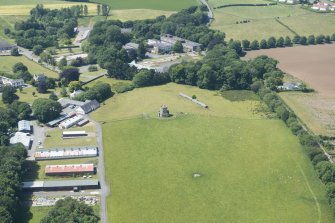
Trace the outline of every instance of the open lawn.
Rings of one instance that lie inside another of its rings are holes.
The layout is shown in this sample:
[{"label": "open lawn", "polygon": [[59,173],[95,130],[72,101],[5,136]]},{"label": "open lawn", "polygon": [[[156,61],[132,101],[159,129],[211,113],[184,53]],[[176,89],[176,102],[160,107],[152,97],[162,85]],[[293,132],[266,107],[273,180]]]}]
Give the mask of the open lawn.
[{"label": "open lawn", "polygon": [[[279,119],[267,119],[255,111],[259,104],[258,99],[244,91],[242,96],[233,97],[234,92],[225,94],[226,99],[213,91],[202,90],[195,87],[169,84],[163,86],[144,88],[118,95],[107,101],[105,105],[91,115],[100,121],[106,121],[103,125],[106,176],[114,194],[108,198],[109,222],[118,223],[136,222],[140,223],[161,222],[258,222],[333,222],[334,218],[327,202],[324,189],[297,140]],[[199,100],[209,105],[208,111],[176,95],[181,92],[191,95],[195,94]],[[157,112],[161,104],[167,104],[173,116],[165,120],[157,118]]]},{"label": "open lawn", "polygon": [[[49,98],[51,92],[55,92],[56,95],[60,95],[59,94],[60,89],[54,90],[49,90],[49,92],[44,94],[38,93],[35,87],[29,87],[27,88],[23,88],[21,93],[19,90],[18,90],[16,94],[19,96],[19,101],[26,102],[30,104],[32,104],[34,100],[38,99],[39,98]],[[33,96],[33,92],[35,92],[35,96]]]},{"label": "open lawn", "polygon": [[111,85],[113,93],[116,89],[122,86],[129,85],[133,82],[132,81],[124,80],[118,80],[113,78],[109,78],[106,76],[103,77],[98,79],[94,81],[89,83],[86,85],[85,86],[91,87],[98,83],[107,83]]},{"label": "open lawn", "polygon": [[[61,147],[80,146],[92,146],[96,145],[95,128],[95,126],[91,123],[89,124],[88,124],[84,127],[80,127],[72,128],[65,130],[56,128],[51,130],[47,132],[47,136],[45,139],[43,146],[45,148]],[[78,137],[71,139],[63,139],[62,136],[62,132],[64,131],[86,131],[88,135],[89,136],[82,137]]]},{"label": "open lawn", "polygon": [[154,9],[158,10],[175,11],[186,8],[193,5],[197,5],[200,3],[196,0],[172,0],[168,1],[164,0],[140,0],[142,1],[134,0],[90,0],[90,2],[102,3],[111,5],[112,9]]},{"label": "open lawn", "polygon": [[47,76],[49,77],[58,78],[58,74],[57,73],[46,68],[30,60],[23,56],[13,57],[15,56],[1,56],[0,59],[0,71],[11,72],[12,72],[12,69],[13,65],[19,62],[21,62],[27,66],[30,73],[33,74],[38,74],[43,73]]},{"label": "open lawn", "polygon": [[[335,21],[335,17],[331,14],[324,14],[316,13],[303,9],[298,5],[295,6],[281,5],[270,6],[248,7],[232,7],[217,9],[214,10],[215,19],[211,26],[214,29],[218,29],[226,33],[228,39],[232,38],[239,40],[247,39],[250,40],[260,40],[264,38],[266,39],[272,36],[276,37],[287,36],[293,37],[296,33],[307,36],[312,34],[317,35],[322,34],[327,35],[334,33],[335,31],[332,25]],[[284,24],[290,28],[293,32],[283,25],[277,22],[276,19],[278,19]],[[245,20],[251,21],[247,23],[236,23]],[[215,2],[208,2],[213,6],[215,6]]]},{"label": "open lawn", "polygon": [[[38,1],[34,1],[37,3],[28,4],[16,5],[4,5],[0,4],[0,15],[29,15],[31,9],[35,8]],[[96,4],[80,2],[65,2],[55,1],[51,3],[45,3],[43,4],[45,8],[53,9],[57,9],[70,7],[82,4],[84,4],[88,6],[88,11],[89,15],[96,15],[97,13],[97,8]]]}]

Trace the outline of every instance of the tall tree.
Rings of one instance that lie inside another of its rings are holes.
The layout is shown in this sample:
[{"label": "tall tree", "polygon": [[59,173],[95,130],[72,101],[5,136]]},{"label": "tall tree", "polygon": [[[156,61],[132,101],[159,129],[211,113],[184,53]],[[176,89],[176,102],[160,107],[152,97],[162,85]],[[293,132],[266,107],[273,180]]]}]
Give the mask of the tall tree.
[{"label": "tall tree", "polygon": [[88,8],[86,4],[84,6],[84,15],[87,16],[88,16]]},{"label": "tall tree", "polygon": [[16,93],[16,88],[15,88],[11,86],[6,86],[2,87],[2,99],[5,104],[11,104],[11,103],[19,98],[15,93]]},{"label": "tall tree", "polygon": [[99,4],[97,4],[97,15],[100,16],[101,12],[101,5]]},{"label": "tall tree", "polygon": [[173,51],[176,53],[183,53],[183,49],[184,51],[183,46],[181,42],[182,41],[176,41],[176,42],[173,46]]},{"label": "tall tree", "polygon": [[40,99],[36,99],[33,103],[32,108],[33,113],[37,119],[41,122],[45,123],[50,121],[58,117],[59,116],[61,111],[62,111],[62,107],[60,103],[52,100],[51,99],[47,99],[39,98]]}]

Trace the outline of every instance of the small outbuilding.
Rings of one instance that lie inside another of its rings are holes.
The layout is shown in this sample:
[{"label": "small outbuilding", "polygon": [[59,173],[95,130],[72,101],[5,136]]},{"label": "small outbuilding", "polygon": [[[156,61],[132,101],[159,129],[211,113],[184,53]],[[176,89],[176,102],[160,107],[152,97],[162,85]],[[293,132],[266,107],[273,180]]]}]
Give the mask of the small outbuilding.
[{"label": "small outbuilding", "polygon": [[31,126],[29,121],[25,120],[22,120],[18,122],[18,131],[21,132],[27,133],[31,133]]}]

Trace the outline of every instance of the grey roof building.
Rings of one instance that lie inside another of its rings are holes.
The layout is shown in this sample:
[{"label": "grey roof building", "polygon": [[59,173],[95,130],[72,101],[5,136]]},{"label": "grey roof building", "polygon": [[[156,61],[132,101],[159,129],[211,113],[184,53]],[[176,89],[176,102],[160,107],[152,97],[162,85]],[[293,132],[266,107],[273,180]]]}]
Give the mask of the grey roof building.
[{"label": "grey roof building", "polygon": [[85,104],[85,102],[73,100],[66,98],[62,98],[57,101],[62,105],[63,108],[70,106],[69,105],[81,106]]},{"label": "grey roof building", "polygon": [[99,180],[61,180],[57,181],[31,181],[23,182],[22,189],[26,191],[52,191],[67,190],[71,190],[75,187],[76,187],[80,189],[99,189],[100,185]]},{"label": "grey roof building", "polygon": [[30,133],[31,131],[31,126],[29,121],[25,120],[22,120],[18,122],[18,130],[19,132],[23,132]]},{"label": "grey roof building", "polygon": [[100,103],[96,100],[92,100],[90,101],[85,101],[85,103],[77,108],[76,111],[78,114],[83,114],[81,115],[87,114],[95,110],[100,107]]},{"label": "grey roof building", "polygon": [[20,132],[16,132],[14,136],[10,138],[10,144],[13,145],[19,143],[23,144],[26,149],[30,149],[32,142],[30,135],[28,133]]},{"label": "grey roof building", "polygon": [[7,51],[12,49],[16,47],[16,45],[10,44],[7,42],[3,40],[0,40],[0,51]]}]

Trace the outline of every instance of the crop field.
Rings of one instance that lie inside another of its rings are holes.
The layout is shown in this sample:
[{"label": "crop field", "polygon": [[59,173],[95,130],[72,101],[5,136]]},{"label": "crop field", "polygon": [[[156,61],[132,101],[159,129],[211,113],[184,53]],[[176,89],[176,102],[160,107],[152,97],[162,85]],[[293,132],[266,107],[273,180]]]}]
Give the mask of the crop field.
[{"label": "crop field", "polygon": [[13,57],[15,56],[1,56],[0,59],[0,71],[3,71],[11,73],[13,65],[19,62],[21,62],[27,66],[30,73],[33,74],[38,74],[43,73],[47,76],[49,77],[58,78],[58,74],[57,73],[46,68],[30,60],[23,56]]},{"label": "crop field", "polygon": [[172,0],[168,1],[164,0],[140,0],[142,1],[134,0],[90,0],[90,2],[102,3],[111,5],[112,9],[153,9],[157,10],[176,11],[186,8],[190,6],[199,4],[200,3],[196,0]]},{"label": "crop field", "polygon": [[[214,10],[215,19],[211,26],[214,29],[218,29],[226,33],[228,39],[232,38],[239,40],[247,39],[250,40],[260,40],[264,38],[266,39],[271,36],[280,37],[291,36],[292,38],[295,34],[286,27],[275,20],[277,19],[296,33],[307,36],[312,34],[317,35],[321,34],[328,35],[334,33],[335,29],[332,25],[335,21],[335,17],[331,14],[324,14],[316,13],[303,9],[299,6],[281,5],[276,5],[274,6],[244,7],[232,7],[217,9]],[[244,20],[248,20],[251,22],[245,23],[239,23]],[[216,2],[208,2],[214,6],[215,6]]]},{"label": "crop field", "polygon": [[[29,15],[30,11],[35,7],[36,7],[36,4],[12,5],[1,5],[0,3],[0,15]],[[75,3],[76,2],[61,2],[57,1],[59,2],[43,4],[45,8],[53,9],[57,9],[75,6],[77,5],[84,4],[88,6],[88,11],[89,15],[96,15],[97,13],[97,8],[96,4],[79,2]]]},{"label": "crop field", "polygon": [[[144,88],[115,96],[91,116],[103,122],[105,163],[107,181],[111,184],[113,195],[108,198],[109,222],[119,223],[138,222],[233,222],[333,222],[334,220],[326,199],[324,189],[317,177],[307,157],[302,150],[297,140],[280,120],[266,118],[259,112],[254,112],[260,103],[250,92],[244,92],[241,97],[232,95],[239,92],[231,92],[222,96],[213,91],[202,90],[194,87],[171,84],[163,86]],[[176,95],[180,92],[197,96],[198,100],[210,105],[208,111]],[[157,118],[157,112],[161,104],[166,104],[173,116],[165,120]]]},{"label": "crop field", "polygon": [[335,78],[333,70],[333,62],[335,58],[334,52],[335,48],[335,44],[326,44],[328,45],[304,46],[299,46],[291,48],[274,49],[254,51],[248,53],[246,58],[252,58],[263,54],[273,57],[279,61],[279,67],[285,72],[303,81],[317,92],[312,94],[292,93],[291,92],[280,94],[285,101],[315,134],[335,136],[335,123],[334,119],[335,101],[335,87],[334,89]]}]

